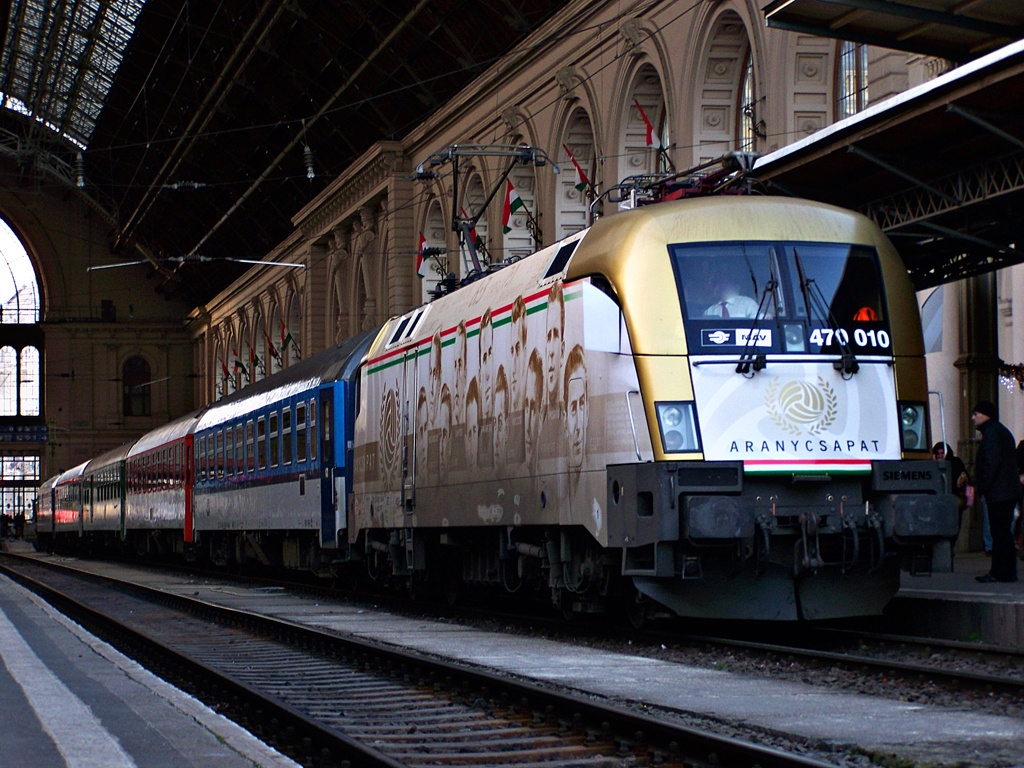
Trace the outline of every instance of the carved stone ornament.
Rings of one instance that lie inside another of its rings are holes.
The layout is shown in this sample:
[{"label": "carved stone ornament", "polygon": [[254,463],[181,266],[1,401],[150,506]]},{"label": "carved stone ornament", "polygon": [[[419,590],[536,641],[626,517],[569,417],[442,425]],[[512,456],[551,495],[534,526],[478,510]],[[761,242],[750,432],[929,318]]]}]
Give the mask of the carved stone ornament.
[{"label": "carved stone ornament", "polygon": [[624,39],[624,44],[623,48],[624,52],[628,52],[638,48],[645,38],[641,20],[636,18],[631,18],[624,21],[620,27],[620,33]]},{"label": "carved stone ornament", "polygon": [[818,62],[814,60],[806,59],[801,63],[800,70],[801,74],[804,79],[812,80],[816,78],[820,70]]},{"label": "carved stone ornament", "polygon": [[344,258],[347,254],[346,246],[347,244],[348,233],[345,227],[339,225],[332,229],[330,235],[330,248],[332,252],[338,254],[338,258]]},{"label": "carved stone ornament", "polygon": [[509,131],[515,131],[521,125],[524,120],[523,116],[518,107],[510,106],[503,110],[500,114],[501,119],[506,125]]},{"label": "carved stone ornament", "polygon": [[560,69],[555,74],[555,78],[560,88],[562,98],[569,99],[574,97],[574,91],[578,77],[575,70],[571,65]]}]

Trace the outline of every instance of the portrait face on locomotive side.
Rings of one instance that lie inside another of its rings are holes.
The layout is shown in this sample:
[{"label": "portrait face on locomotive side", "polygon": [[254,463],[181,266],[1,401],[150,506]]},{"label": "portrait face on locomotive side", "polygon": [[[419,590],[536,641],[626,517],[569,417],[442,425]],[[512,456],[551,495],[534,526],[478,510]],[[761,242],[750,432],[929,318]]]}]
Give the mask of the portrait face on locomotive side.
[{"label": "portrait face on locomotive side", "polygon": [[[585,280],[564,284],[560,280],[499,302],[500,291],[480,292],[480,303],[473,301],[475,284],[461,290],[463,301],[431,306],[432,329],[399,355],[370,355],[361,392],[367,402],[398,402],[409,418],[375,423],[377,410],[361,412],[366,440],[355,444],[355,519],[376,526],[383,516],[430,525],[515,525],[577,522],[586,526],[599,540],[606,535],[604,466],[636,456],[624,392],[638,385],[625,333],[599,333],[597,329],[618,328],[622,318],[613,301]],[[395,451],[389,428],[403,421],[409,425],[403,436],[405,451]],[[415,486],[415,508],[403,509],[401,491]]]}]

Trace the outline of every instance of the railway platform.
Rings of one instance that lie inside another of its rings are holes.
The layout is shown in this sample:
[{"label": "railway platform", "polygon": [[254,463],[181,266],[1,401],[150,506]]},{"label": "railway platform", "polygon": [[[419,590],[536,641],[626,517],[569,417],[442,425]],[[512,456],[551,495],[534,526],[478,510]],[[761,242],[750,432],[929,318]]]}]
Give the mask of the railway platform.
[{"label": "railway platform", "polygon": [[5,576],[0,576],[0,692],[5,722],[0,761],[5,768],[201,768],[215,765],[221,768],[297,768],[297,764],[187,694],[171,686],[104,643]]},{"label": "railway platform", "polygon": [[1018,581],[1014,583],[978,583],[976,577],[989,572],[990,559],[980,552],[956,556],[953,573],[934,573],[928,576],[913,576],[902,574],[900,591],[886,609],[886,625],[894,631],[947,639],[1024,648],[1024,562],[1018,561]]},{"label": "railway platform", "polygon": [[[162,589],[386,644],[391,644],[554,685],[563,685],[613,699],[631,699],[640,688],[650,706],[693,711],[723,722],[745,722],[839,747],[853,743],[871,753],[927,764],[940,764],[951,754],[971,754],[965,765],[1017,765],[1024,746],[1024,729],[1019,718],[933,707],[821,689],[791,681],[766,680],[553,641],[494,633],[446,622],[400,616],[355,605],[335,604],[257,586],[227,585],[147,572],[141,580],[159,582]],[[7,704],[8,723],[18,723],[4,749],[4,767],[97,766],[295,766],[292,762],[179,691],[158,680],[6,578],[0,577],[0,653],[7,668],[0,667],[0,695]],[[994,616],[1019,612],[1024,601],[1024,584],[978,584],[973,577],[988,571],[988,561],[982,555],[958,557],[954,573],[906,578],[891,614],[901,620],[949,628],[958,613],[975,621],[986,633],[972,639],[995,642],[987,632]],[[95,563],[89,569],[102,573],[121,570],[121,566]],[[95,739],[98,749],[80,746],[82,738]],[[51,687],[35,694],[39,681],[27,682],[32,676]],[[26,669],[23,657],[36,666],[30,674],[14,671]],[[81,760],[67,759],[83,748]]]}]

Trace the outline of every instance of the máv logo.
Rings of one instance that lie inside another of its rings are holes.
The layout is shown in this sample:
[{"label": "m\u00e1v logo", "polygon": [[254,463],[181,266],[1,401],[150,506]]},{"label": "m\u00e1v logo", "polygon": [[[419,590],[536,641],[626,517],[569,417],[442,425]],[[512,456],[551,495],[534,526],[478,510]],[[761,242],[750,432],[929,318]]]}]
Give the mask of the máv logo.
[{"label": "m\u00e1v logo", "polygon": [[732,344],[733,332],[729,330],[715,329],[717,330],[702,330],[702,346]]}]

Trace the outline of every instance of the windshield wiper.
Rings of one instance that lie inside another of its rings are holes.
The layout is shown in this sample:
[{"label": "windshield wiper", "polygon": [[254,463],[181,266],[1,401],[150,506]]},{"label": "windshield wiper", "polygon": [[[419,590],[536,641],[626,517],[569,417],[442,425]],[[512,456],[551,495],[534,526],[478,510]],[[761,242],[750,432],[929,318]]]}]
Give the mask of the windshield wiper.
[{"label": "windshield wiper", "polygon": [[[774,249],[770,257],[770,266],[771,274],[761,294],[758,309],[754,319],[753,327],[749,330],[747,340],[736,368],[736,372],[742,374],[755,373],[766,368],[766,356],[762,353],[754,355],[752,351],[753,346],[760,336],[760,324],[762,320],[767,318],[766,310],[769,297],[771,297],[775,316],[778,317],[777,296],[776,292],[778,284],[775,269]],[[748,269],[756,291],[756,278],[748,262]]]},{"label": "windshield wiper", "polygon": [[807,276],[796,248],[794,248],[793,253],[798,272],[801,289],[808,309],[809,320],[814,323],[814,310],[818,311],[823,325],[827,326],[832,332],[832,337],[840,349],[840,360],[833,362],[833,367],[845,376],[855,374],[859,369],[859,364],[848,342],[848,335],[840,332],[838,324],[820,288],[815,281]]}]

